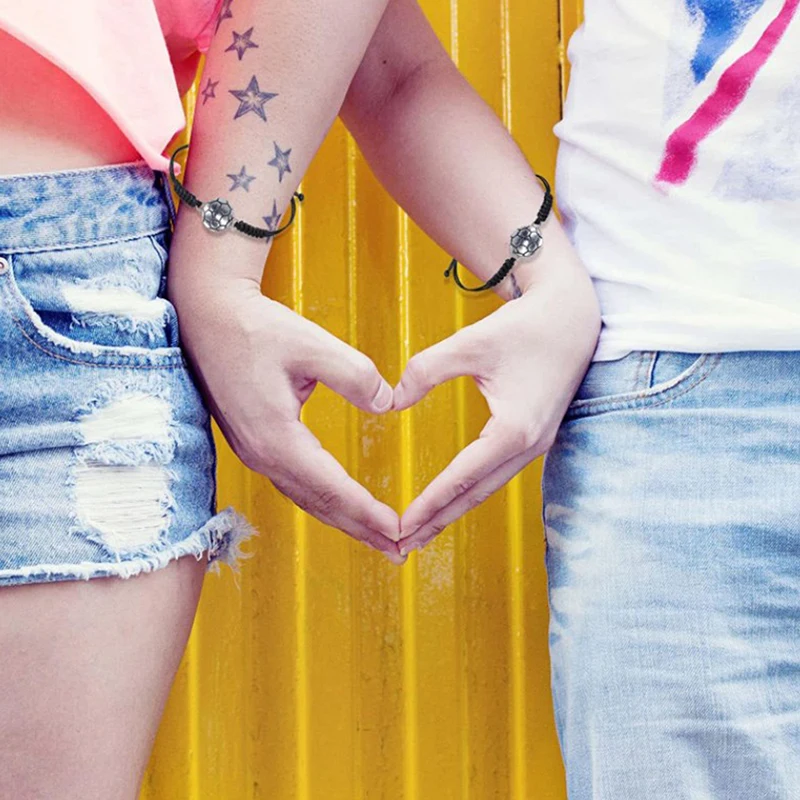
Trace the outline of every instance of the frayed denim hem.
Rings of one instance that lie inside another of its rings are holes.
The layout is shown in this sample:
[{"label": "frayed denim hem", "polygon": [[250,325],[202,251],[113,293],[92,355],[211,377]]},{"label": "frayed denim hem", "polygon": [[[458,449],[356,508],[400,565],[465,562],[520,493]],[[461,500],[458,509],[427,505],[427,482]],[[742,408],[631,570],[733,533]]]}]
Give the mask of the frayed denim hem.
[{"label": "frayed denim hem", "polygon": [[168,565],[171,561],[187,555],[194,555],[198,561],[208,552],[207,571],[220,573],[220,563],[226,563],[237,576],[241,561],[250,557],[252,553],[242,552],[241,544],[259,532],[242,514],[230,506],[211,518],[200,528],[181,541],[156,552],[115,562],[82,562],[74,564],[43,564],[0,570],[0,586],[8,586],[74,580],[87,580],[103,577],[116,577],[127,578],[162,568]]}]

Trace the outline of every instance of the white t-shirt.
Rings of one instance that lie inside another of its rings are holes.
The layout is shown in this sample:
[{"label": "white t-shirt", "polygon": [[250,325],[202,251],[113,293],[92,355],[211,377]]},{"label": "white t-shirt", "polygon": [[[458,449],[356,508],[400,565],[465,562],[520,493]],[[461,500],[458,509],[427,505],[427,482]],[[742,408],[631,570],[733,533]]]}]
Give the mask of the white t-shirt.
[{"label": "white t-shirt", "polygon": [[554,128],[560,140],[556,180],[557,198],[569,235],[593,279],[604,320],[594,360],[616,359],[635,349],[697,352],[743,350],[800,350],[800,0],[585,0],[585,22],[571,38],[568,50],[572,71],[563,120]]}]

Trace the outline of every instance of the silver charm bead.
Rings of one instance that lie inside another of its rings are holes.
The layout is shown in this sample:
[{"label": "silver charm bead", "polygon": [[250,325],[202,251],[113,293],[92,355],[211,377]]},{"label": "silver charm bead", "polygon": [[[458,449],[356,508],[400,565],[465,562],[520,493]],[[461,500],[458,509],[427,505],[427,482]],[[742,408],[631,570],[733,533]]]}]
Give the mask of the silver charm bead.
[{"label": "silver charm bead", "polygon": [[522,227],[516,230],[511,236],[510,245],[512,255],[518,258],[530,258],[542,246],[543,238],[538,225],[534,223],[528,226]]},{"label": "silver charm bead", "polygon": [[207,229],[215,232],[219,232],[224,230],[231,225],[234,219],[231,205],[225,200],[218,198],[202,204],[200,208],[203,224]]}]

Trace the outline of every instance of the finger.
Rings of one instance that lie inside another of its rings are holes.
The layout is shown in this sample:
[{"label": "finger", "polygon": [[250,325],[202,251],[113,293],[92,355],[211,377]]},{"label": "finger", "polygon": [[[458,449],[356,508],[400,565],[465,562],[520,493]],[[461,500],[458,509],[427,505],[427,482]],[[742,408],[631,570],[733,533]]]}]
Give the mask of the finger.
[{"label": "finger", "polygon": [[420,549],[425,546],[448,526],[469,511],[482,503],[503,486],[538,455],[538,448],[533,448],[508,460],[480,481],[468,491],[462,494],[441,510],[431,519],[426,522],[413,534],[409,536],[400,543],[399,552],[404,556],[414,549]]},{"label": "finger", "polygon": [[309,373],[357,407],[367,412],[378,413],[387,411],[392,407],[393,397],[392,388],[381,375],[373,361],[367,356],[328,332],[320,329],[320,340],[322,344],[311,357],[307,367]]},{"label": "finger", "polygon": [[361,522],[342,514],[328,513],[324,504],[328,502],[326,495],[321,495],[319,490],[315,489],[310,491],[303,487],[299,487],[291,479],[286,482],[283,478],[271,477],[272,482],[285,496],[299,507],[324,524],[343,531],[356,540],[365,544],[371,548],[380,551],[392,560],[400,557],[398,546],[394,538],[396,534],[390,535],[377,531]]},{"label": "finger", "polygon": [[364,487],[352,478],[335,458],[321,446],[320,442],[306,426],[299,421],[285,425],[285,430],[276,440],[281,457],[266,473],[279,489],[299,506],[317,518],[340,529],[357,538],[373,544],[381,542],[368,534],[372,532],[394,544],[400,535],[398,514],[389,506],[379,501]]},{"label": "finger", "polygon": [[408,555],[402,555],[398,553],[394,553],[384,552],[384,554],[388,560],[392,563],[397,566],[402,566],[408,560]]},{"label": "finger", "polygon": [[500,466],[525,449],[524,437],[502,425],[493,417],[486,426],[480,437],[465,447],[427,486],[411,503],[401,517],[400,538],[404,539],[437,514],[440,510],[465,493]]},{"label": "finger", "polygon": [[463,329],[455,334],[414,355],[409,360],[398,384],[394,389],[394,400],[392,408],[396,410],[403,410],[413,405],[425,396],[434,387],[456,377],[473,374],[475,366],[472,353],[469,348],[469,338]]}]

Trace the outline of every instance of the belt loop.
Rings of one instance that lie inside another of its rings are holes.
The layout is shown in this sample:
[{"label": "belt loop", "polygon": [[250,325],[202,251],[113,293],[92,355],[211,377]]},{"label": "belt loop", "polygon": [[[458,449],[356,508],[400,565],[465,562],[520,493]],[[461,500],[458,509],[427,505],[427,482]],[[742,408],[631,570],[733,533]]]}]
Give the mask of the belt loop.
[{"label": "belt loop", "polygon": [[174,199],[172,195],[172,190],[166,178],[166,173],[162,171],[159,171],[161,186],[165,196],[169,210],[170,226],[170,231],[173,233],[177,214],[175,206]]}]

